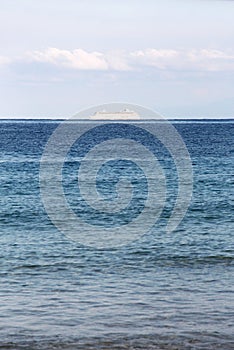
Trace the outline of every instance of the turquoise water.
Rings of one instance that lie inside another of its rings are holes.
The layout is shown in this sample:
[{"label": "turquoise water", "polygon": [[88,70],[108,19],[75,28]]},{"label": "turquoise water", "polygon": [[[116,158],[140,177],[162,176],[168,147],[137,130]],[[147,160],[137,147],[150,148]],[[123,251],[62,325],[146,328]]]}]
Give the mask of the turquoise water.
[{"label": "turquoise water", "polygon": [[[97,249],[70,240],[53,225],[44,208],[40,194],[39,178],[40,160],[47,141],[60,122],[42,121],[0,121],[0,199],[1,203],[0,226],[0,349],[223,349],[228,350],[234,347],[234,331],[233,322],[234,290],[233,205],[234,125],[233,121],[219,122],[174,122],[174,126],[182,137],[190,154],[194,171],[193,196],[190,206],[182,222],[172,234],[166,234],[164,227],[175,202],[176,192],[176,179],[174,163],[167,151],[160,145],[151,140],[151,147],[156,149],[167,178],[167,201],[159,221],[150,232],[119,248]],[[86,220],[92,216],[80,198],[76,180],[80,161],[75,145],[67,157],[63,172],[64,193],[73,209]],[[132,204],[131,216],[136,215],[145,198],[146,182],[141,172],[133,167],[130,173],[123,163],[118,163],[127,176],[138,175],[142,181],[136,181],[138,200]],[[110,164],[100,172],[100,190],[106,195],[113,195],[110,185],[119,175],[117,164]],[[111,223],[104,215],[103,219],[109,225],[123,224],[129,217],[116,216]],[[94,141],[94,134],[86,141],[88,145]],[[110,169],[114,171],[114,177],[107,179]],[[93,224],[100,224],[97,217],[92,217]]]}]

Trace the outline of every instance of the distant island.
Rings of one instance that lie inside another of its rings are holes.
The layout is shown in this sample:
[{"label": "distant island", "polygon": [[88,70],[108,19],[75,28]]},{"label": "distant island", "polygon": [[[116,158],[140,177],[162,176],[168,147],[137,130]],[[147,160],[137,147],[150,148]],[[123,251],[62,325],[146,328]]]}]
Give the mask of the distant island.
[{"label": "distant island", "polygon": [[116,112],[111,112],[104,110],[95,112],[92,116],[89,117],[89,119],[94,120],[139,120],[140,118],[140,117],[138,113],[132,110],[127,109],[123,109],[123,110]]}]

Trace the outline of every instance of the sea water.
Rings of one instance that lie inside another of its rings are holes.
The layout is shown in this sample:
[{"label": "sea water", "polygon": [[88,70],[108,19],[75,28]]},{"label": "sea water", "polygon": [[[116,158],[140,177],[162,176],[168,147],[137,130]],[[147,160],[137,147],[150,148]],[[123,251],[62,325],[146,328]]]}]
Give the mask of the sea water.
[{"label": "sea water", "polygon": [[[0,267],[0,349],[222,349],[228,350],[234,348],[234,284],[233,209],[234,121],[205,121],[173,122],[174,126],[183,139],[190,154],[193,170],[193,193],[189,209],[174,233],[166,233],[164,227],[174,206],[177,194],[175,165],[169,154],[158,144],[159,159],[166,173],[167,201],[159,220],[150,231],[119,247],[115,246],[100,249],[84,244],[78,240],[72,241],[54,225],[44,207],[40,192],[40,162],[46,143],[61,121],[3,120],[0,124]],[[77,182],[78,167],[81,161],[74,145],[64,164],[63,175],[64,194],[75,213],[87,221],[92,215],[80,198]],[[110,179],[105,182],[111,168],[119,176],[119,168],[110,162],[100,173],[100,188],[104,195],[112,194]],[[107,225],[123,225],[123,238],[128,218],[115,215],[112,221],[106,218]],[[146,183],[142,173],[137,173],[144,181],[137,183],[139,193],[142,185],[142,196],[136,204],[145,196],[144,187]],[[129,175],[123,164],[119,163],[120,169]],[[101,225],[97,216],[92,225]],[[91,144],[94,138],[85,141]]]}]

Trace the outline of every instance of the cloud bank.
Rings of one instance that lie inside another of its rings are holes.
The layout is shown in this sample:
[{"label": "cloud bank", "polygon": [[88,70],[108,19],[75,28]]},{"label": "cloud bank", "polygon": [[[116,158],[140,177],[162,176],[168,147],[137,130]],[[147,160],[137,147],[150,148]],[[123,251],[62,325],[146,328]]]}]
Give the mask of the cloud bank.
[{"label": "cloud bank", "polygon": [[23,65],[27,72],[27,65],[33,64],[38,66],[39,71],[42,65],[52,69],[54,67],[64,70],[83,71],[104,71],[109,72],[133,71],[140,72],[146,69],[167,72],[234,72],[234,50],[202,49],[179,50],[171,49],[158,49],[152,48],[127,52],[128,51],[103,52],[95,51],[89,52],[80,48],[73,50],[67,50],[56,48],[50,48],[40,51],[39,50],[27,52],[20,57],[12,57],[0,56],[0,67],[4,67],[11,64],[18,65]]},{"label": "cloud bank", "polygon": [[64,50],[56,48],[49,48],[43,51],[35,51],[27,53],[25,57],[30,62],[37,62],[51,64],[63,68],[67,68],[77,70],[124,71],[133,70],[137,70],[149,67],[161,70],[189,70],[212,71],[221,71],[234,70],[234,53],[229,50],[225,51],[212,49],[193,49],[189,50],[157,49],[153,48],[129,52],[124,52],[106,53],[94,51],[88,52],[82,49],[68,50]]}]

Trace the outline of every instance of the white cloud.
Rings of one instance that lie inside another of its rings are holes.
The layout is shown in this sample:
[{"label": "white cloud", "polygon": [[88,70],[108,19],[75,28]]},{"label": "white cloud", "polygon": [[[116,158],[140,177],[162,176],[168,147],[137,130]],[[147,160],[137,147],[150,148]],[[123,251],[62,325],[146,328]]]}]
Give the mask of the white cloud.
[{"label": "white cloud", "polygon": [[131,60],[137,65],[150,66],[155,67],[159,69],[165,69],[172,62],[176,60],[179,55],[179,52],[175,50],[148,49],[146,50],[141,50],[130,53],[130,60]]},{"label": "white cloud", "polygon": [[[224,51],[211,49],[189,50],[159,49],[151,48],[143,50],[139,50],[130,52],[125,51],[107,52],[108,53],[94,51],[90,52],[84,50],[80,48],[73,50],[66,50],[55,48],[49,48],[43,51],[34,51],[26,53],[20,60],[20,62],[39,62],[56,66],[64,69],[83,70],[110,71],[117,71],[144,70],[147,66],[148,68],[170,73],[170,71],[197,71],[201,72],[220,71],[234,71],[234,52],[229,50]],[[9,63],[10,59],[0,56],[0,65]],[[11,61],[19,61],[19,58]]]},{"label": "white cloud", "polygon": [[200,50],[192,50],[187,53],[188,62],[190,66],[202,71],[233,71],[234,69],[234,53],[229,51],[225,52],[220,50],[208,49],[202,49]]},{"label": "white cloud", "polygon": [[88,52],[80,48],[72,51],[67,50],[63,50],[56,48],[49,48],[44,51],[34,51],[27,54],[29,60],[33,61],[53,64],[60,67],[70,68],[80,70],[130,70],[131,68],[127,65],[125,54],[120,51],[116,52],[106,53],[106,54],[99,52]]},{"label": "white cloud", "polygon": [[126,52],[120,51],[114,51],[116,52],[107,53],[106,56],[106,61],[107,59],[109,69],[117,71],[127,71],[132,70],[131,63],[130,61],[129,63],[128,55]]},{"label": "white cloud", "polygon": [[11,60],[7,57],[3,56],[0,56],[0,65],[5,65],[9,64]]},{"label": "white cloud", "polygon": [[205,57],[211,58],[214,59],[222,59],[233,60],[234,58],[234,54],[229,54],[219,50],[211,50],[203,49],[202,51],[201,49],[201,54]]},{"label": "white cloud", "polygon": [[160,70],[184,70],[209,71],[213,71],[234,70],[234,53],[225,52],[218,50],[205,49],[197,50],[164,50],[148,49],[130,53],[130,56],[133,60],[136,66],[149,66],[154,67]]},{"label": "white cloud", "polygon": [[103,53],[97,52],[93,52],[89,53],[82,49],[78,49],[71,51],[67,50],[63,50],[56,48],[49,48],[44,51],[36,51],[28,53],[28,57],[33,61],[46,63],[50,63],[61,67],[77,69],[84,70],[108,70],[108,64],[105,57]]}]

